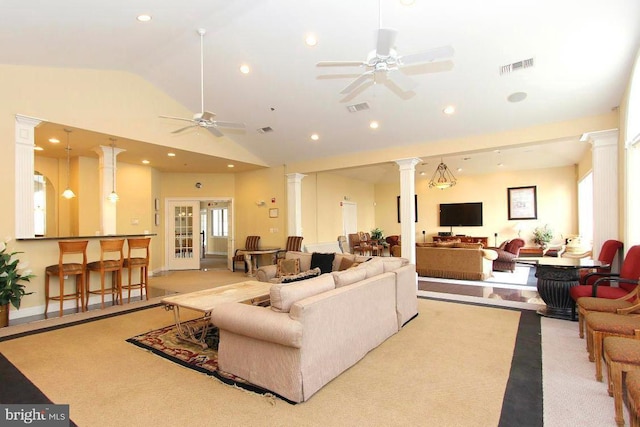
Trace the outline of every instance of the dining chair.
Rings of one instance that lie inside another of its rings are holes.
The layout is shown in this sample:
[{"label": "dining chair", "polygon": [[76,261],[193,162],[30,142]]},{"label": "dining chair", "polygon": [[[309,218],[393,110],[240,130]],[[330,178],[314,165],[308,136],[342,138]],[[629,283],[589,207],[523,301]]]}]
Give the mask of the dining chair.
[{"label": "dining chair", "polygon": [[232,271],[236,271],[236,262],[243,262],[245,267],[245,272],[248,272],[248,267],[245,258],[244,251],[258,250],[259,246],[260,236],[247,236],[244,248],[236,249],[232,261]]},{"label": "dining chair", "polygon": [[640,370],[634,370],[627,373],[625,380],[625,384],[627,391],[627,402],[629,411],[630,423],[631,427],[640,427]]},{"label": "dining chair", "polygon": [[[100,241],[100,260],[91,262],[87,264],[87,280],[86,305],[88,305],[90,294],[99,294],[101,297],[101,308],[104,309],[105,295],[111,293],[113,305],[119,304],[121,299],[122,289],[122,271],[124,262],[123,249],[125,239],[109,239]],[[90,279],[91,272],[98,272],[100,275],[100,289],[91,290]],[[105,287],[106,275],[109,271],[111,274],[111,286]]]},{"label": "dining chair", "polygon": [[[49,301],[59,301],[59,316],[63,317],[63,308],[64,300],[76,299],[76,310],[86,311],[86,306],[84,302],[85,286],[85,275],[87,263],[87,258],[86,249],[88,244],[88,240],[80,241],[62,241],[58,242],[59,250],[59,259],[57,264],[52,265],[45,267],[45,309],[44,314],[46,319],[48,315]],[[75,288],[74,292],[65,294],[65,278],[70,276],[75,276]],[[59,293],[55,296],[50,295],[50,277],[57,277],[59,284]],[[70,262],[69,257],[78,259],[78,255],[81,255],[81,262]]]},{"label": "dining chair", "polygon": [[288,236],[286,241],[285,248],[277,252],[277,258],[284,258],[286,252],[291,251],[300,252],[302,247],[302,243],[303,237],[301,236]]},{"label": "dining chair", "polygon": [[[127,284],[122,284],[122,289],[128,290],[128,304],[130,301],[132,289],[140,289],[140,300],[144,294],[146,300],[148,300],[148,271],[150,255],[149,249],[151,238],[127,238],[128,251],[127,256],[123,262],[123,269],[128,269],[128,279]],[[139,269],[139,274],[138,283],[134,283],[132,272],[137,268]]]},{"label": "dining chair", "polygon": [[632,371],[636,371],[640,370],[640,340],[618,337],[606,336],[603,342],[603,353],[607,368],[608,386],[608,394],[614,398],[615,420],[618,426],[624,426],[623,401],[623,375]]}]

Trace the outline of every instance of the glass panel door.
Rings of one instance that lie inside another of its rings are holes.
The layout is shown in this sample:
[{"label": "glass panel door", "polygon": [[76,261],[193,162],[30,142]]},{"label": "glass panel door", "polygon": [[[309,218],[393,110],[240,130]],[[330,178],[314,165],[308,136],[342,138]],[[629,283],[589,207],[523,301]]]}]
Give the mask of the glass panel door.
[{"label": "glass panel door", "polygon": [[199,269],[200,265],[200,246],[199,242],[200,230],[199,202],[195,201],[176,201],[169,204],[169,212],[173,218],[170,220],[169,241],[170,250],[169,255],[169,270]]}]

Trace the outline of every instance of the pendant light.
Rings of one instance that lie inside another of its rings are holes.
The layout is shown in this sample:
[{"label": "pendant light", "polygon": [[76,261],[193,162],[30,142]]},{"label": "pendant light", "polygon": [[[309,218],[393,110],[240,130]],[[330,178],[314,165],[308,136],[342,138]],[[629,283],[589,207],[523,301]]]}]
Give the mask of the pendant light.
[{"label": "pendant light", "polygon": [[107,198],[107,199],[113,203],[115,203],[120,199],[116,192],[116,183],[115,185],[116,177],[116,173],[115,150],[115,144],[116,138],[110,138],[111,143],[112,159],[112,191]]},{"label": "pendant light", "polygon": [[437,188],[443,190],[451,187],[455,185],[457,181],[453,174],[448,168],[442,161],[442,158],[441,161],[434,173],[429,183],[429,188]]},{"label": "pendant light", "polygon": [[67,185],[65,190],[63,191],[62,196],[63,198],[68,199],[74,198],[76,196],[74,192],[70,189],[69,181],[70,183],[70,150],[71,152],[70,143],[70,134],[72,131],[68,129],[63,129],[67,134],[67,145],[66,149],[67,159]]}]

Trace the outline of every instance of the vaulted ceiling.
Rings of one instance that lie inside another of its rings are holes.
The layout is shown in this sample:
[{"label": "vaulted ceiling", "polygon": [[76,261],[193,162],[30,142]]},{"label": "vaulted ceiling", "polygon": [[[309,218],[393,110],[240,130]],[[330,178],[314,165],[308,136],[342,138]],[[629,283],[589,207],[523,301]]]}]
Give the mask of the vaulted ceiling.
[{"label": "vaulted ceiling", "polygon": [[[640,3],[636,0],[522,0],[454,0],[449,2],[420,0],[328,0],[318,1],[272,0],[112,0],[103,2],[3,0],[0,6],[2,21],[0,61],[6,64],[124,70],[138,74],[196,113],[200,112],[200,39],[196,29],[204,28],[204,106],[222,121],[245,122],[246,130],[221,131],[271,165],[288,164],[311,159],[500,132],[608,113],[619,106],[640,41]],[[377,30],[382,27],[398,30],[395,48],[400,56],[451,45],[455,55],[434,62],[402,67],[401,71],[418,85],[405,92],[379,74],[346,95],[339,93],[366,69],[362,67],[316,67],[319,60],[364,61],[376,45]],[[517,151],[507,162],[574,162],[588,148],[576,140],[541,141],[529,148],[529,156]],[[504,163],[509,150],[487,155],[481,165]],[[164,119],[168,133],[183,126],[185,122]],[[350,112],[349,105],[367,103],[364,111]],[[304,41],[312,33],[318,40],[314,47]],[[136,21],[139,14],[150,14],[150,22]],[[442,113],[451,104],[457,110],[452,115]],[[241,64],[251,68],[247,75],[240,72]],[[379,123],[377,130],[368,127],[372,119]],[[503,66],[517,64],[502,74]],[[203,131],[195,127],[183,133]]]}]

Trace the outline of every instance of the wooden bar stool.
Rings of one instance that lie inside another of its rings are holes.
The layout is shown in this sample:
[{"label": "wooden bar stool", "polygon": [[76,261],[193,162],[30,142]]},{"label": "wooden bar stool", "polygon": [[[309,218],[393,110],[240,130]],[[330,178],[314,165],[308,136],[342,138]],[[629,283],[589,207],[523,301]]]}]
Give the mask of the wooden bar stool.
[{"label": "wooden bar stool", "polygon": [[[87,264],[87,260],[86,249],[89,241],[85,240],[83,241],[62,241],[58,242],[59,248],[59,259],[58,264],[47,266],[45,269],[45,318],[48,318],[48,312],[49,302],[52,300],[58,300],[60,305],[59,312],[59,317],[63,316],[63,306],[64,300],[76,299],[76,311],[80,308],[83,312],[86,308],[84,302],[85,280],[85,272]],[[65,294],[64,290],[65,276],[75,276],[76,280],[74,293]],[[50,296],[50,276],[58,277],[59,282],[59,292],[57,296]],[[64,262],[65,256],[82,253],[82,262]]]},{"label": "wooden bar stool", "polygon": [[[105,294],[112,294],[112,302],[114,305],[119,302],[122,291],[122,271],[124,259],[123,251],[124,243],[124,239],[100,240],[101,254],[100,261],[94,261],[87,264],[86,297],[86,304],[87,308],[90,294],[101,294],[101,308],[104,309],[104,298]],[[101,286],[99,290],[91,290],[90,279],[90,275],[91,271],[100,272]],[[111,272],[111,286],[105,289],[105,277],[107,272]]]},{"label": "wooden bar stool", "polygon": [[[148,300],[148,275],[150,238],[127,238],[128,250],[128,256],[124,260],[123,268],[128,269],[128,281],[126,285],[122,285],[122,288],[128,290],[128,303],[130,302],[131,290],[139,288],[140,290],[140,297],[142,301],[143,289],[146,300]],[[140,273],[138,283],[133,283],[132,278],[132,270],[139,267]],[[145,251],[143,257],[137,256],[139,257],[132,256],[132,251],[139,252]]]}]

